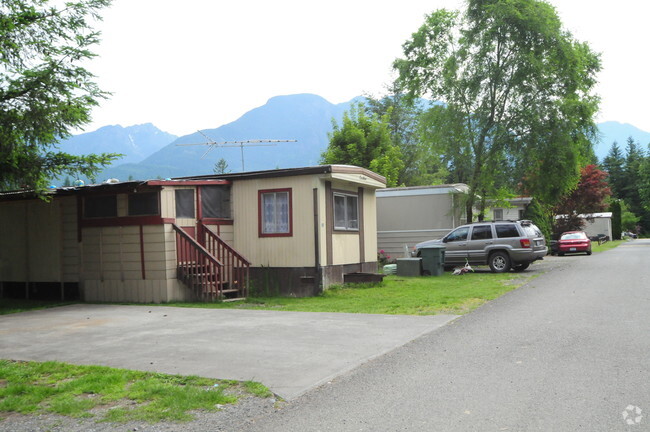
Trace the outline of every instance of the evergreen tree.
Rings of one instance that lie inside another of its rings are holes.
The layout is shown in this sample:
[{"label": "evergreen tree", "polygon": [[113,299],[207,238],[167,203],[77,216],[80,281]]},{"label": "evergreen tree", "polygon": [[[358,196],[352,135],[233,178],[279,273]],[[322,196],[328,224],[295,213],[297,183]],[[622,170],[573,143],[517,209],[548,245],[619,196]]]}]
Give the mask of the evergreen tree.
[{"label": "evergreen tree", "polygon": [[621,206],[620,200],[613,200],[609,207],[609,211],[612,212],[612,240],[621,240],[622,227]]},{"label": "evergreen tree", "polygon": [[609,174],[608,182],[612,191],[612,195],[617,198],[623,198],[623,191],[625,184],[625,174],[624,170],[625,166],[625,158],[617,142],[614,141],[607,155],[604,159],[602,165],[603,169]]},{"label": "evergreen tree", "polygon": [[91,20],[100,20],[99,11],[110,4],[110,0],[80,0],[68,2],[59,2],[47,0],[3,0],[0,4],[0,190],[25,185],[40,192],[47,188],[48,179],[60,177],[64,173],[88,176],[95,174],[119,155],[112,154],[76,156],[58,151],[56,147],[59,140],[69,137],[72,131],[90,122],[91,109],[108,94],[100,90],[94,82],[94,76],[84,67],[94,55],[89,49],[99,41],[99,34],[91,28]]}]

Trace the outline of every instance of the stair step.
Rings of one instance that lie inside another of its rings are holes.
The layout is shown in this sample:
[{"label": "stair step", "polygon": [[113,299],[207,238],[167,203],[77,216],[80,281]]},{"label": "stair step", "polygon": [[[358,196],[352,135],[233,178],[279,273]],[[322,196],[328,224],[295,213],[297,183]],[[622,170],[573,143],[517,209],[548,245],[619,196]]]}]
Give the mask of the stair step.
[{"label": "stair step", "polygon": [[230,302],[246,300],[246,298],[244,297],[237,297],[239,298],[234,298],[222,299],[222,302]]}]

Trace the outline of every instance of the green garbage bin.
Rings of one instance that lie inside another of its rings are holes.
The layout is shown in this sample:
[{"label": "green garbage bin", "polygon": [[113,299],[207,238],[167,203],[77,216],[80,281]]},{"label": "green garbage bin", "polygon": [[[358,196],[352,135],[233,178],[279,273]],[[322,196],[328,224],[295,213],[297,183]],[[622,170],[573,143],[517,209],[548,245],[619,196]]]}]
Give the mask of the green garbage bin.
[{"label": "green garbage bin", "polygon": [[420,248],[420,255],[422,259],[422,267],[424,275],[439,276],[444,273],[445,252],[446,248],[442,245],[435,245],[431,246]]}]

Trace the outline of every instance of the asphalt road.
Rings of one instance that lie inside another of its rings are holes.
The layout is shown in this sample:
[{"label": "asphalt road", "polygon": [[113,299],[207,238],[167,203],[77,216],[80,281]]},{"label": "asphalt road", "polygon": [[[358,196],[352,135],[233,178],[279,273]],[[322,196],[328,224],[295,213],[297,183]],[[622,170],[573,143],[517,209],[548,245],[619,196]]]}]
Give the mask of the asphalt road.
[{"label": "asphalt road", "polygon": [[240,430],[247,431],[640,431],[650,431],[650,240],[635,240],[610,251],[588,256],[553,257],[552,269],[528,284],[441,328],[366,364],[335,380],[288,403],[282,410],[252,420]]}]

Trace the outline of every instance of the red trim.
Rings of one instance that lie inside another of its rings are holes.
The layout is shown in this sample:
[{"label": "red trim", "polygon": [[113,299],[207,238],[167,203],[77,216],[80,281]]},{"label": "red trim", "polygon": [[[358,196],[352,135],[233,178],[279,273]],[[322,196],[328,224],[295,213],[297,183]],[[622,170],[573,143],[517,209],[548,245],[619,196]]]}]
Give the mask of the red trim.
[{"label": "red trim", "polygon": [[[258,190],[258,237],[293,237],[293,218],[292,195],[292,188],[279,188],[281,189],[276,189]],[[285,233],[263,233],[262,228],[263,211],[262,208],[262,195],[268,193],[274,193],[276,192],[288,192],[289,210],[289,232]]]},{"label": "red trim", "polygon": [[139,226],[140,244],[141,268],[142,274],[142,279],[144,280],[146,279],[145,266],[144,243],[143,228],[143,224]]},{"label": "red trim", "polygon": [[175,218],[163,218],[159,216],[129,216],[125,217],[105,218],[81,219],[79,225],[80,228],[91,227],[118,226],[149,225],[158,225],[175,223]]},{"label": "red trim", "polygon": [[197,221],[201,221],[202,219],[202,197],[201,188],[197,187],[196,189],[195,187],[196,195],[196,217]]},{"label": "red trim", "polygon": [[193,186],[216,185],[228,185],[233,183],[227,180],[151,180],[147,181],[147,185],[156,186]]},{"label": "red trim", "polygon": [[233,221],[232,219],[212,218],[205,218],[207,219],[202,219],[201,222],[205,225],[233,225]]}]

